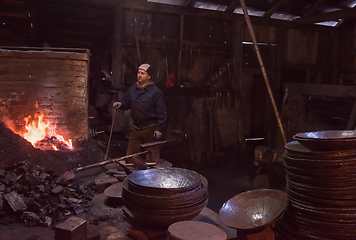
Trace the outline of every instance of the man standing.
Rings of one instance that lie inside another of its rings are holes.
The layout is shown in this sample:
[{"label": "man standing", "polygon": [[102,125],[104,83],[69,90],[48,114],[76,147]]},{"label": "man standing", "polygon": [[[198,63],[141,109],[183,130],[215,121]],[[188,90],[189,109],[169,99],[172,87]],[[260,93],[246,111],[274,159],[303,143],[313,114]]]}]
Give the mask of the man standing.
[{"label": "man standing", "polygon": [[124,96],[120,101],[113,104],[113,107],[117,109],[126,110],[131,109],[130,115],[133,120],[133,124],[130,128],[130,134],[128,144],[127,155],[133,154],[142,151],[140,144],[156,141],[162,137],[162,131],[167,119],[167,109],[162,91],[151,81],[152,71],[151,65],[146,63],[139,66],[137,74],[137,82],[127,90]]}]

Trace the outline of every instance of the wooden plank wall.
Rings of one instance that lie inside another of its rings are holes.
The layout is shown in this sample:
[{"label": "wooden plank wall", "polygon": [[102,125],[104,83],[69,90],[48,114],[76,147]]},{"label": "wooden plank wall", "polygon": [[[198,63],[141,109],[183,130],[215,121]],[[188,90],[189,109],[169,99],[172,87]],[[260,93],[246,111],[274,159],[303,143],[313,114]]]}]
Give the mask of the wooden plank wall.
[{"label": "wooden plank wall", "polygon": [[353,57],[353,70],[356,71],[356,24],[354,24],[353,29],[353,47],[352,51]]},{"label": "wooden plank wall", "polygon": [[24,124],[23,118],[31,115],[32,117],[43,112],[45,120],[56,126],[56,133],[64,136],[74,141],[79,140],[86,140],[88,137],[88,97],[87,85],[89,60],[89,54],[86,50],[79,52],[39,51],[28,50],[0,49],[0,109],[1,117],[12,121],[19,130]]},{"label": "wooden plank wall", "polygon": [[318,39],[319,35],[318,32],[305,31],[303,30],[290,29],[288,32],[287,53],[285,57],[286,61],[293,64],[315,64],[317,59],[318,47]]},{"label": "wooden plank wall", "polygon": [[[278,27],[253,24],[256,37],[258,43],[271,44],[276,44],[277,58],[273,64],[267,65],[265,64],[273,60],[271,56],[265,55],[262,56],[267,72],[268,77],[278,109],[281,107],[281,99],[283,92],[282,86],[284,82],[288,82],[290,79],[281,79],[281,69],[302,69],[306,70],[313,69],[322,69],[324,64],[330,62],[330,57],[333,58],[333,39],[326,39],[320,41],[319,35],[327,35],[330,33],[290,28],[282,28],[276,29]],[[242,74],[240,80],[241,87],[239,99],[241,108],[240,113],[242,120],[240,122],[240,139],[244,136],[249,137],[251,133],[251,113],[255,113],[251,101],[251,95],[253,91],[253,87],[252,83],[254,75],[262,75],[260,67],[251,68],[242,63]],[[276,117],[272,110],[271,100],[268,98],[260,101],[267,101],[266,108],[266,114],[265,127],[266,133],[264,137],[269,139],[269,144],[272,144],[273,140],[280,130],[275,127],[277,124]],[[251,37],[245,24],[244,26],[243,33],[243,41],[251,41]],[[325,54],[325,48],[332,54]],[[321,42],[325,45],[319,50]],[[299,81],[304,82],[304,78]]]},{"label": "wooden plank wall", "polygon": [[289,141],[293,141],[292,137],[297,133],[310,131],[331,130],[327,125],[311,121],[308,118],[308,96],[316,96],[333,98],[356,99],[356,87],[354,86],[331,85],[325,84],[314,84],[292,83],[286,83],[284,88],[288,88],[289,92],[288,102],[286,106],[285,116],[282,116],[284,120],[286,134]]}]

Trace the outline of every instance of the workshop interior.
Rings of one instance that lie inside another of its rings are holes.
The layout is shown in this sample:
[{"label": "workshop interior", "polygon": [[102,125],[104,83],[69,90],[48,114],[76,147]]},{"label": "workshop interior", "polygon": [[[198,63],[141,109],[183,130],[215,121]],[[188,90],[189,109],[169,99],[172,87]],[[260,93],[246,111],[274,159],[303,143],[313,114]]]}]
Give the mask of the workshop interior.
[{"label": "workshop interior", "polygon": [[[356,0],[350,0],[55,0],[0,0],[0,240],[7,240],[162,240],[339,240],[356,239]],[[153,85],[162,92],[167,111],[161,138],[139,144],[142,151],[127,155],[131,132],[140,130],[133,116],[151,103],[148,91]],[[132,108],[127,110],[114,107],[115,103],[132,95],[130,91],[144,91],[147,98],[137,107],[132,99],[127,102]],[[142,87],[138,72],[143,70],[149,77],[150,85]]]}]

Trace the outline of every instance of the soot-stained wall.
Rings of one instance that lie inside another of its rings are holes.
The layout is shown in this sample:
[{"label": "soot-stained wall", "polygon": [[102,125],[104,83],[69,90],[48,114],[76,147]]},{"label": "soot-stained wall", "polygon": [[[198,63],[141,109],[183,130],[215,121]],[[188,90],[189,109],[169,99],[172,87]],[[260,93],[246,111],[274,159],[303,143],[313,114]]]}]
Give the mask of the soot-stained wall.
[{"label": "soot-stained wall", "polygon": [[30,115],[32,118],[37,114],[43,113],[45,120],[56,126],[56,133],[73,140],[84,140],[88,138],[88,91],[87,86],[89,59],[89,51],[84,49],[52,49],[49,51],[45,51],[34,49],[0,49],[0,108],[1,118],[9,120],[15,125],[17,129],[23,128],[25,123],[24,118]]}]

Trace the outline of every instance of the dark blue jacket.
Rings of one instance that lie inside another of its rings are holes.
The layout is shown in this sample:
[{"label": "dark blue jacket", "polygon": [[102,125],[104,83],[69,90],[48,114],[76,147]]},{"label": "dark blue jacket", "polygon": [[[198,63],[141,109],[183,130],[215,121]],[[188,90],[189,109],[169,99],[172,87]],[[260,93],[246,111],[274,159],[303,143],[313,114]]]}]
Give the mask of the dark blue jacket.
[{"label": "dark blue jacket", "polygon": [[151,81],[142,89],[137,83],[131,86],[126,92],[124,96],[120,101],[122,104],[120,109],[125,110],[131,109],[130,114],[133,120],[133,124],[139,129],[143,129],[156,123],[156,130],[162,132],[163,128],[165,125],[167,117],[167,110],[163,94],[161,90]]}]

